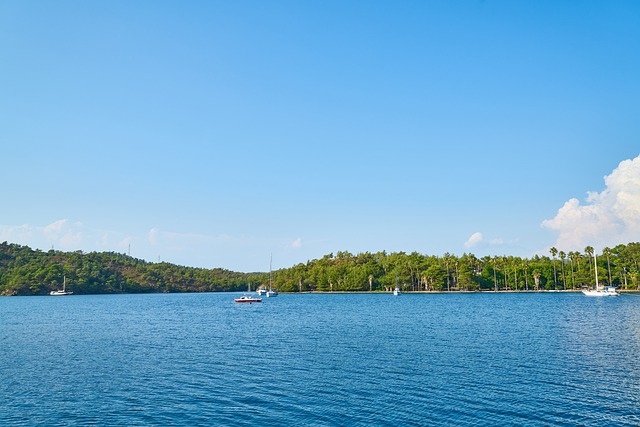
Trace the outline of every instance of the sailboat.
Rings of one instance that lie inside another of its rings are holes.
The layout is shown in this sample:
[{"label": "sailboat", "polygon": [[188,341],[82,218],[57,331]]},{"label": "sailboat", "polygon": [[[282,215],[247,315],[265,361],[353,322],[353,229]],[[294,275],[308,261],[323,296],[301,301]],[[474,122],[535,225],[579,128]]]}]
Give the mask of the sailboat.
[{"label": "sailboat", "polygon": [[278,295],[278,292],[272,288],[272,256],[270,259],[270,263],[269,282],[269,288],[265,295],[268,297],[274,297]]},{"label": "sailboat", "polygon": [[619,296],[620,294],[614,286],[601,287],[599,286],[597,264],[597,257],[594,252],[595,276],[595,281],[596,281],[594,289],[588,289],[582,290],[582,293],[587,296],[593,296],[597,297],[604,296]]},{"label": "sailboat", "polygon": [[53,296],[59,296],[70,295],[74,293],[71,291],[66,291],[66,276],[64,276],[63,283],[63,289],[61,290],[55,290],[50,292],[50,295]]}]

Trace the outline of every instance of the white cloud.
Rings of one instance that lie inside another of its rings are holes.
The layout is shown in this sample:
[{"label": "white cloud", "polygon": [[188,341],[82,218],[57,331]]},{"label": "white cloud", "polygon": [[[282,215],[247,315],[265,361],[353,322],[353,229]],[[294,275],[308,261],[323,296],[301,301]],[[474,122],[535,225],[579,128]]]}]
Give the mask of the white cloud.
[{"label": "white cloud", "polygon": [[54,222],[43,227],[43,230],[45,234],[50,235],[56,235],[60,233],[63,229],[66,223],[67,223],[67,219],[61,219]]},{"label": "white cloud", "polygon": [[151,245],[155,245],[158,243],[158,239],[159,229],[154,227],[155,228],[151,228],[148,233],[148,240]]},{"label": "white cloud", "polygon": [[64,249],[75,249],[80,248],[82,244],[84,239],[82,232],[78,231],[69,231],[62,235],[59,239],[59,246]]},{"label": "white cloud", "polygon": [[[145,228],[131,234],[110,230],[96,228],[73,220],[60,219],[45,225],[0,225],[0,242],[4,241],[28,246],[35,249],[48,250],[52,248],[65,251],[115,251],[151,261],[161,260],[186,265],[228,268],[239,271],[267,271],[269,255],[275,247],[282,245],[282,250],[278,253],[274,253],[279,263],[286,264],[292,258],[291,253],[298,253],[303,250],[302,239],[262,239],[252,235],[187,233],[164,230],[158,227]],[[262,259],[266,260],[264,264],[250,265],[249,260]],[[245,254],[241,259],[234,258],[237,253]]]},{"label": "white cloud", "polygon": [[61,219],[45,226],[42,230],[46,238],[55,243],[56,247],[68,250],[78,249],[83,242],[84,236],[81,223],[70,224],[67,219]]},{"label": "white cloud", "polygon": [[70,224],[66,219],[61,219],[44,226],[36,226],[25,224],[18,226],[14,226],[0,225],[0,241],[5,241],[32,246],[32,247],[45,249],[53,247],[68,250],[77,250],[84,241],[84,237],[83,228],[81,223]]},{"label": "white cloud", "polygon": [[123,239],[131,241],[130,237],[125,239],[122,233],[113,232],[85,227],[82,222],[71,222],[66,219],[60,219],[46,225],[33,225],[25,224],[18,226],[4,225],[0,224],[0,240],[29,246],[35,249],[48,250],[52,248],[67,251],[81,250],[88,251],[112,251],[116,249],[126,249],[127,245],[122,243]]},{"label": "white cloud", "polygon": [[20,242],[29,239],[33,232],[33,228],[26,224],[17,226],[12,226],[0,225],[0,241],[15,242]]},{"label": "white cloud", "polygon": [[555,245],[558,249],[567,250],[582,250],[587,246],[594,246],[601,247],[627,243],[633,241],[640,240],[640,155],[634,159],[622,161],[612,173],[604,178],[605,188],[601,193],[589,192],[584,205],[576,198],[569,199],[558,211],[554,218],[543,221],[542,226],[558,232],[558,236]]},{"label": "white cloud", "polygon": [[483,237],[482,233],[478,232],[474,232],[468,239],[464,244],[465,248],[471,248],[477,245],[483,241]]}]

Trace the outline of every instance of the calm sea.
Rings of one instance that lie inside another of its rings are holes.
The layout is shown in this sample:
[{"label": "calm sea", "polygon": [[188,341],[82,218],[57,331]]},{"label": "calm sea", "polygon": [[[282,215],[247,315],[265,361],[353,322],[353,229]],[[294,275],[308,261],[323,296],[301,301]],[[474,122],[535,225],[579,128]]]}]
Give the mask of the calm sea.
[{"label": "calm sea", "polygon": [[233,304],[238,294],[176,294],[0,298],[0,425],[72,426],[76,425],[275,426],[640,426],[640,296],[626,295],[616,298],[588,298],[578,294],[499,294],[379,295],[317,294],[283,295],[250,305]]}]

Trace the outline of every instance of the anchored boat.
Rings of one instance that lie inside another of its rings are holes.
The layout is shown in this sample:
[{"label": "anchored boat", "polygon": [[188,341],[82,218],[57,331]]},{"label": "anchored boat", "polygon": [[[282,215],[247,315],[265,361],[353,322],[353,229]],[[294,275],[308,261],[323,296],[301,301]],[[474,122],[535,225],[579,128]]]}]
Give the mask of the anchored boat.
[{"label": "anchored boat", "polygon": [[66,291],[66,276],[64,276],[63,285],[63,289],[61,290],[54,290],[50,292],[50,295],[53,296],[60,296],[71,295],[74,293],[71,291]]},{"label": "anchored boat", "polygon": [[593,296],[597,297],[604,296],[619,296],[620,294],[614,286],[600,287],[598,281],[597,258],[594,252],[595,276],[595,289],[585,289],[581,292],[586,296]]},{"label": "anchored boat", "polygon": [[260,298],[255,297],[251,297],[247,295],[244,295],[239,298],[234,299],[234,302],[239,303],[250,303],[248,304],[254,303],[258,303],[262,302],[262,299]]}]

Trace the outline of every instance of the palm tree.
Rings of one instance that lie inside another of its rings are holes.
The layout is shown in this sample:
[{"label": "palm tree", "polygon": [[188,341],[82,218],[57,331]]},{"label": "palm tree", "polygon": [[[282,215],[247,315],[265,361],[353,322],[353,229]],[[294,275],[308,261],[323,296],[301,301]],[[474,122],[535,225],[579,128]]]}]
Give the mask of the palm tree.
[{"label": "palm tree", "polygon": [[496,272],[497,262],[496,258],[492,258],[491,261],[492,265],[493,263],[494,282],[494,291],[496,292],[498,291],[497,278]]},{"label": "palm tree", "polygon": [[449,293],[450,289],[450,274],[449,263],[451,255],[448,252],[444,254],[444,259],[446,267],[447,277],[447,290]]},{"label": "palm tree", "polygon": [[584,277],[581,272],[581,269],[580,262],[582,259],[582,254],[577,251],[573,253],[575,258],[576,264],[576,274],[579,281],[581,285],[584,285]]},{"label": "palm tree", "polygon": [[626,274],[627,268],[628,267],[624,266],[622,268],[622,276],[625,290],[626,288],[627,290],[627,279]]},{"label": "palm tree", "polygon": [[563,251],[559,251],[558,255],[559,255],[562,261],[561,268],[562,266],[562,276],[563,286],[563,290],[566,290],[566,280],[564,268],[565,263],[566,253]]},{"label": "palm tree", "polygon": [[612,280],[610,264],[610,260],[611,250],[609,247],[605,247],[603,250],[603,254],[606,256],[607,260],[608,272],[609,282],[609,286],[612,286]]},{"label": "palm tree", "polygon": [[555,247],[551,247],[550,250],[550,252],[553,258],[554,276],[554,280],[555,288],[557,291],[557,275],[556,264],[556,260],[555,258],[558,252],[556,248]]},{"label": "palm tree", "polygon": [[533,274],[535,286],[536,291],[539,291],[539,284],[540,276],[541,276],[540,272],[536,270],[536,271],[533,272]]},{"label": "palm tree", "polygon": [[507,259],[506,255],[503,255],[502,260],[503,258],[504,265],[504,269],[505,275],[504,273],[505,279],[505,291],[508,291],[509,287],[508,280],[508,271]]},{"label": "palm tree", "polygon": [[570,261],[571,269],[572,289],[575,289],[575,285],[574,268],[573,264],[574,260],[576,257],[576,252],[570,251],[568,254]]},{"label": "palm tree", "polygon": [[593,257],[594,252],[594,248],[591,246],[586,246],[584,250],[587,255],[588,255],[589,263],[589,280],[591,283],[591,277],[593,273],[591,258]]}]

